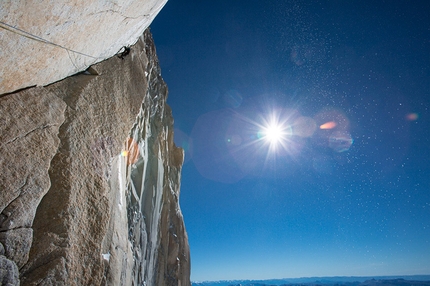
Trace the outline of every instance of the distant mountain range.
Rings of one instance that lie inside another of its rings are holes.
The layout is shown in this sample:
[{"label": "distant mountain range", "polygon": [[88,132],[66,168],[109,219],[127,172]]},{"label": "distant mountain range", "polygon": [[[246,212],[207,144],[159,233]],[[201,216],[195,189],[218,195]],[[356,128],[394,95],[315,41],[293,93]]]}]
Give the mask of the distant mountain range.
[{"label": "distant mountain range", "polygon": [[193,282],[192,286],[430,286],[430,275],[415,275],[411,276],[388,276],[366,277],[320,277],[275,279],[271,280],[238,280],[203,282]]}]

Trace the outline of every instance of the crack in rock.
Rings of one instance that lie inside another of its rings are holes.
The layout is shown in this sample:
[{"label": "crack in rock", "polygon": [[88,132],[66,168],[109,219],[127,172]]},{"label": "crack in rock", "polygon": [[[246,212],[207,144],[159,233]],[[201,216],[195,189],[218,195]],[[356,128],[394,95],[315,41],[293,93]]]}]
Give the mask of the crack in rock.
[{"label": "crack in rock", "polygon": [[22,134],[4,143],[4,145],[12,143],[19,139],[25,138],[26,137],[32,133],[37,131],[39,130],[43,130],[47,128],[57,126],[56,124],[47,124],[33,129],[29,131],[24,134]]}]

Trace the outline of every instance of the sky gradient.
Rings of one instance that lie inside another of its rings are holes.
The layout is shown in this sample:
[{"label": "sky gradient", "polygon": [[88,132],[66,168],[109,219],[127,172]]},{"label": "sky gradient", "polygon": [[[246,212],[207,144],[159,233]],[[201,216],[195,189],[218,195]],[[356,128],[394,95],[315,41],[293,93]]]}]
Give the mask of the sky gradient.
[{"label": "sky gradient", "polygon": [[[151,25],[163,76],[169,88],[168,104],[172,107],[175,123],[175,143],[186,150],[186,158],[182,173],[180,204],[189,238],[191,253],[191,281],[238,279],[262,279],[319,276],[358,276],[430,274],[430,1],[208,1],[170,0]],[[282,140],[275,145],[266,140],[265,128],[275,117],[282,131]]]}]

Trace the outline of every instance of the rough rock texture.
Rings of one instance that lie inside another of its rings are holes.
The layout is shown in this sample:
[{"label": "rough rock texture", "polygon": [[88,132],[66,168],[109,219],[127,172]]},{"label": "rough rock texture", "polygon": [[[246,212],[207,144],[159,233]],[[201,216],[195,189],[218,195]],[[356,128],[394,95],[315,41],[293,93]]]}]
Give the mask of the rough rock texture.
[{"label": "rough rock texture", "polygon": [[94,64],[110,57],[119,52],[122,47],[132,45],[149,25],[168,0],[77,0],[68,1],[8,0],[1,0],[0,5],[0,63],[0,94],[6,93],[29,86],[49,84],[81,71]]},{"label": "rough rock texture", "polygon": [[0,254],[0,281],[1,285],[10,286],[19,285],[19,274],[18,269],[15,263],[4,256]]},{"label": "rough rock texture", "polygon": [[48,86],[32,88],[0,97],[0,150],[3,155],[0,159],[0,242],[4,247],[0,256],[0,281],[16,285],[18,267],[22,285],[190,285],[190,261],[187,237],[178,201],[183,151],[175,147],[173,141],[173,121],[170,109],[166,104],[167,88],[161,77],[153,43],[150,33],[146,32],[123,60],[115,57],[90,67],[87,71]]},{"label": "rough rock texture", "polygon": [[33,236],[33,232],[32,228],[19,228],[17,229],[12,229],[5,232],[0,232],[0,240],[2,244],[6,246],[5,251],[5,255],[10,259],[15,262],[18,268],[21,268],[28,261],[28,257],[32,241]]}]

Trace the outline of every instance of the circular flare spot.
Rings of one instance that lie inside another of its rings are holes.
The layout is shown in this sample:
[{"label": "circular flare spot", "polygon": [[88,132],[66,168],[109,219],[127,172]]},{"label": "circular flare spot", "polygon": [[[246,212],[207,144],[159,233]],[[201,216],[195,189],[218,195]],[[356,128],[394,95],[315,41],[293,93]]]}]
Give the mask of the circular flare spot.
[{"label": "circular flare spot", "polygon": [[315,131],[316,129],[316,125],[315,120],[311,119],[313,118],[301,116],[294,121],[293,128],[293,134],[297,136],[304,137],[311,137]]},{"label": "circular flare spot", "polygon": [[334,151],[339,152],[343,152],[349,150],[353,142],[353,140],[351,136],[348,132],[342,131],[335,131],[329,138],[329,145]]},{"label": "circular flare spot", "polygon": [[406,115],[406,119],[410,121],[416,121],[418,118],[418,114],[416,113],[410,113]]}]

